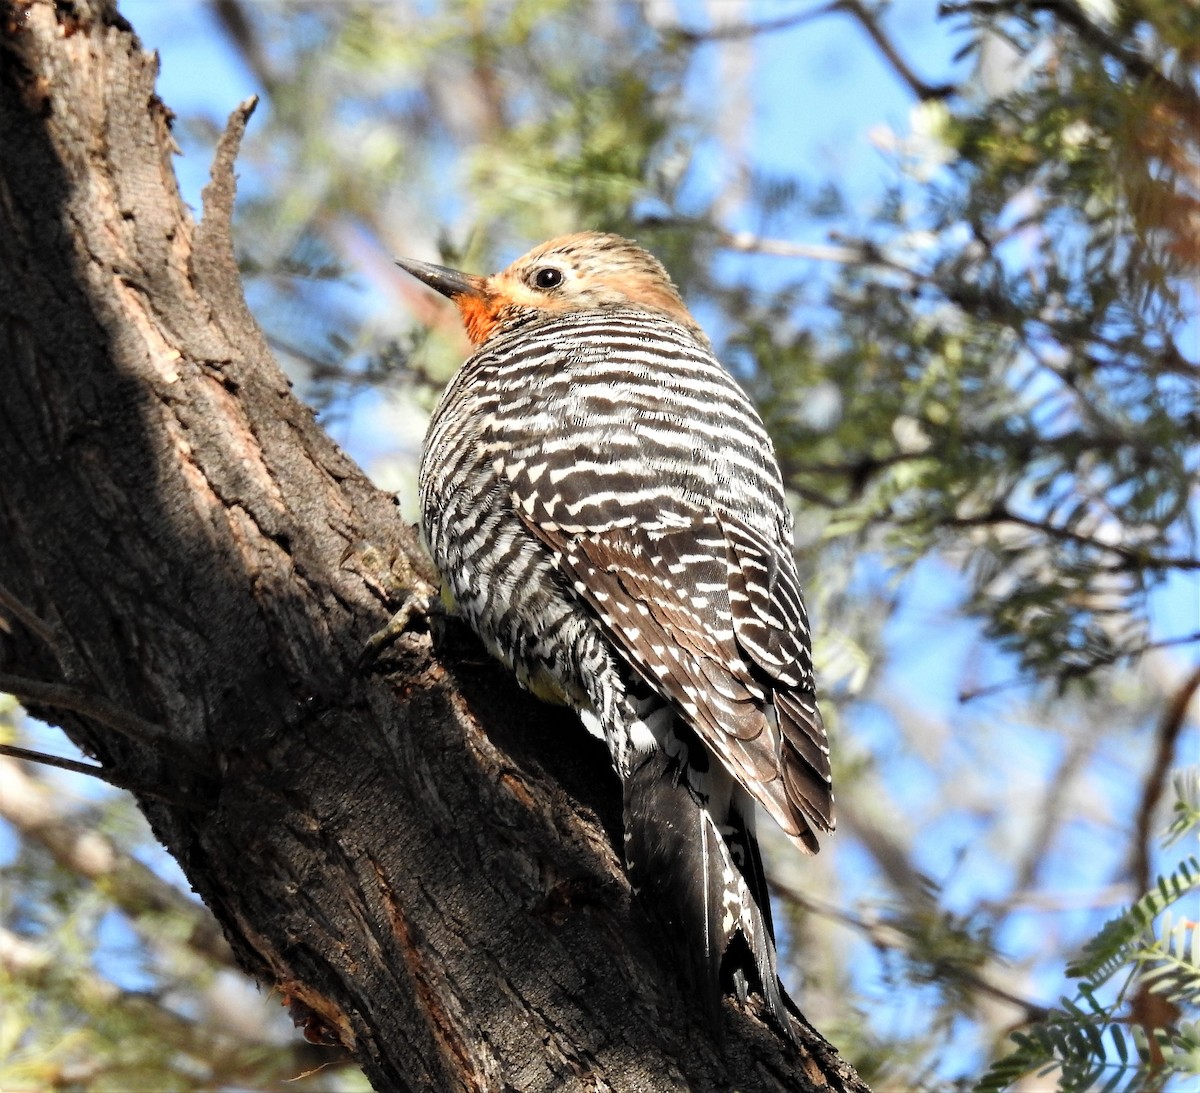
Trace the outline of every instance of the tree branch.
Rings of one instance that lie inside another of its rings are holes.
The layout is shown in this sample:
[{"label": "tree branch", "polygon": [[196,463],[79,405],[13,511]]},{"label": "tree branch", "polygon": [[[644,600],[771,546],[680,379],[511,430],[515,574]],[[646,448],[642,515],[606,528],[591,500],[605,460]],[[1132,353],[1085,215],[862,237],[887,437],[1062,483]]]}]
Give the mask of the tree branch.
[{"label": "tree branch", "polygon": [[919,78],[892,41],[885,33],[873,13],[859,0],[833,0],[822,5],[773,19],[753,23],[725,24],[703,30],[695,28],[672,27],[667,31],[688,44],[699,44],[704,42],[738,40],[792,29],[804,23],[823,16],[840,13],[849,15],[862,26],[884,58],[913,94],[923,101],[947,98],[957,90],[953,84],[929,84]]},{"label": "tree branch", "polygon": [[[1082,547],[1111,554],[1141,570],[1173,569],[1190,570],[1200,569],[1200,559],[1186,556],[1159,556],[1151,554],[1140,548],[1099,540],[1053,523],[1015,513],[1001,505],[974,516],[945,518],[943,526],[957,528],[985,527],[1000,524],[1009,524],[1025,528],[1056,540],[1074,543]],[[1181,643],[1194,639],[1185,636],[1175,643]]]},{"label": "tree branch", "polygon": [[1054,16],[1064,25],[1071,28],[1080,39],[1119,63],[1134,80],[1150,84],[1160,94],[1167,98],[1184,119],[1192,119],[1192,125],[1200,115],[1200,98],[1194,89],[1171,79],[1148,58],[1135,49],[1131,49],[1090,18],[1076,0],[964,0],[964,2],[944,2],[939,5],[939,16],[967,13],[992,17],[1016,14],[1021,8],[1033,12],[1045,12]]},{"label": "tree branch", "polygon": [[857,1077],[812,1028],[800,1026],[801,1050],[730,998],[720,1047],[660,953],[662,946],[632,900],[619,857],[620,794],[605,751],[569,716],[536,703],[452,625],[436,657],[428,635],[407,634],[372,673],[357,668],[366,639],[387,620],[386,589],[412,584],[429,566],[390,496],[375,489],[294,398],[244,303],[229,234],[234,150],[252,104],[239,108],[220,147],[198,227],[179,198],[171,166],[170,115],[153,93],[156,59],[144,52],[110,0],[31,4],[0,1],[0,382],[0,569],[11,601],[45,625],[0,627],[0,664],[10,678],[45,681],[46,714],[115,775],[139,787],[139,806],[222,926],[241,965],[312,1013],[312,1022],[352,1052],[378,1089],[862,1090]]},{"label": "tree branch", "polygon": [[[1154,838],[1153,825],[1155,812],[1163,794],[1174,759],[1177,743],[1188,718],[1188,708],[1193,698],[1200,689],[1200,667],[1196,667],[1170,699],[1160,721],[1156,735],[1155,756],[1146,780],[1137,812],[1130,867],[1137,895],[1149,890],[1152,882],[1151,857]],[[1200,640],[1200,634],[1192,636]]]},{"label": "tree branch", "polygon": [[729,249],[745,253],[754,253],[779,257],[800,258],[844,264],[872,264],[873,257],[865,247],[839,244],[815,244],[764,238],[745,232],[721,232],[718,237],[718,242]]},{"label": "tree branch", "polygon": [[[0,816],[26,837],[43,846],[60,866],[93,883],[103,884],[114,904],[134,919],[144,914],[169,914],[190,925],[184,943],[195,952],[220,966],[237,967],[234,957],[213,917],[151,871],[146,865],[122,853],[108,837],[78,819],[62,815],[61,806],[43,784],[24,773],[16,763],[0,757]],[[25,751],[5,747],[4,751]]]},{"label": "tree branch", "polygon": [[[912,939],[896,925],[880,918],[869,919],[824,902],[778,881],[773,881],[772,886],[785,898],[812,913],[841,924],[857,932],[879,949],[911,953],[913,949]],[[1048,1012],[1047,1007],[1023,997],[994,982],[981,971],[968,968],[957,968],[954,974],[973,992],[1005,1003],[1021,1011],[1023,1019],[1030,1022],[1044,1019]]]},{"label": "tree branch", "polygon": [[127,789],[132,791],[134,787],[125,784],[115,776],[107,773],[99,766],[14,745],[0,744],[0,756],[54,768],[91,777],[119,789]]},{"label": "tree branch", "polygon": [[840,9],[860,23],[881,53],[901,79],[915,96],[922,101],[946,99],[955,93],[956,87],[952,84],[931,85],[920,79],[903,58],[894,44],[883,31],[877,19],[860,0],[840,0],[831,6],[835,10]]},{"label": "tree branch", "polygon": [[0,692],[11,694],[28,706],[52,708],[81,714],[134,741],[150,746],[173,750],[181,744],[160,726],[136,716],[100,695],[91,693],[81,688],[60,683],[49,683],[0,672]]},{"label": "tree branch", "polygon": [[813,8],[797,11],[777,18],[750,23],[725,23],[705,29],[676,26],[660,28],[662,32],[674,35],[686,43],[697,44],[713,41],[723,41],[743,39],[788,30],[814,19],[832,13],[840,6],[837,0]]}]

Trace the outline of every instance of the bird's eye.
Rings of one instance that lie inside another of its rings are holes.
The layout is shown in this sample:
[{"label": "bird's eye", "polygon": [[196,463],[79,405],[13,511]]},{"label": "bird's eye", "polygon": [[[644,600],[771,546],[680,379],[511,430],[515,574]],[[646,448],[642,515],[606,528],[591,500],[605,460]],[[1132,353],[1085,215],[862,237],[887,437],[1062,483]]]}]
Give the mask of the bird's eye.
[{"label": "bird's eye", "polygon": [[543,267],[534,274],[534,283],[537,288],[547,290],[557,287],[563,282],[563,272],[555,267]]}]

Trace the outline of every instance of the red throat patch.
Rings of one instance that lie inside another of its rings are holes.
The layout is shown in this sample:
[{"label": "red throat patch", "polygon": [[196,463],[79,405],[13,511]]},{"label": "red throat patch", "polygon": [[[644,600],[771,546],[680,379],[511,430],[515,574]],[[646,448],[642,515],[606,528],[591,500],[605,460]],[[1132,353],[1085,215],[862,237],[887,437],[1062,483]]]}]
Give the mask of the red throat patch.
[{"label": "red throat patch", "polygon": [[493,295],[479,296],[464,293],[454,297],[454,302],[459,309],[468,336],[473,344],[478,345],[486,340],[497,323],[503,304],[501,298]]}]

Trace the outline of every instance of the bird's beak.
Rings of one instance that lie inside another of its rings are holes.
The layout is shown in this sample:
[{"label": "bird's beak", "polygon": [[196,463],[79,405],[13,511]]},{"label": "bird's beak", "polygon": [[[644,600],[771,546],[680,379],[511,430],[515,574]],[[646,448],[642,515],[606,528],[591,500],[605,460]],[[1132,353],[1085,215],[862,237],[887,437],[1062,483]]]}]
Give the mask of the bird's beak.
[{"label": "bird's beak", "polygon": [[447,267],[405,258],[396,258],[396,264],[438,292],[452,299],[464,296],[480,298],[486,294],[485,278],[464,273]]}]

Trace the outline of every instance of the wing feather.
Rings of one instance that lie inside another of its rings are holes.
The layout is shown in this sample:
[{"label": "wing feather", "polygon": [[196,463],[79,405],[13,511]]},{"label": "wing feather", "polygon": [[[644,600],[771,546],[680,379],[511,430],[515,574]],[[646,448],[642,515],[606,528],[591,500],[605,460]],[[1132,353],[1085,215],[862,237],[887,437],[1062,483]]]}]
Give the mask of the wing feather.
[{"label": "wing feather", "polygon": [[[692,525],[654,533],[635,528],[615,528],[584,534],[570,534],[526,520],[531,530],[556,553],[565,576],[595,612],[603,628],[646,683],[672,704],[743,786],[758,799],[781,827],[812,853],[818,848],[812,829],[830,830],[833,822],[827,779],[828,752],[823,749],[824,733],[810,693],[791,700],[778,679],[772,679],[771,695],[757,676],[731,622],[728,569],[733,547],[726,546],[724,558],[716,556],[711,544],[725,543],[717,518],[709,516]],[[684,592],[666,559],[688,558],[687,588],[705,587],[703,607],[696,607],[694,594]],[[791,719],[801,713],[805,719],[794,729]]]}]

